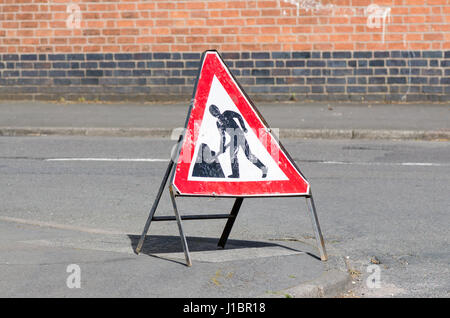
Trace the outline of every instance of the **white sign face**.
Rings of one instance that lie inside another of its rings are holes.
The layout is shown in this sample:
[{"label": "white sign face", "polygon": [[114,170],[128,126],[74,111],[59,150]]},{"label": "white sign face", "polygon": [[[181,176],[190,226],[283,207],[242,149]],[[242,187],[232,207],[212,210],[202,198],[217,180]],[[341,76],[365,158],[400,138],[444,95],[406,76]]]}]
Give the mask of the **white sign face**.
[{"label": "white sign face", "polygon": [[279,167],[279,163],[275,161],[264,145],[246,121],[218,79],[214,76],[202,120],[195,122],[198,137],[189,170],[188,180],[195,181],[214,181],[233,182],[289,180]]}]

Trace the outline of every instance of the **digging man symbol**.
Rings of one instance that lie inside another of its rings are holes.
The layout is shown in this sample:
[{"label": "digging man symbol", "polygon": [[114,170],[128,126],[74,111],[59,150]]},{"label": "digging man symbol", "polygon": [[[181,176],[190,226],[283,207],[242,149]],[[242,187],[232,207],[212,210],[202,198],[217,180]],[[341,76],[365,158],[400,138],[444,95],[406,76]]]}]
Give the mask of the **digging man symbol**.
[{"label": "digging man symbol", "polygon": [[[217,118],[216,124],[221,136],[220,148],[219,149],[219,154],[224,154],[228,146],[230,149],[230,157],[232,173],[228,178],[239,178],[239,163],[237,155],[240,148],[242,149],[247,159],[262,171],[262,178],[267,177],[267,168],[251,151],[245,135],[247,133],[247,129],[241,115],[233,111],[228,110],[221,113],[219,109],[216,105],[212,104],[209,108],[211,115]],[[226,138],[226,134],[228,134],[230,138],[230,142],[225,146]],[[238,124],[235,119],[240,123]]]},{"label": "digging man symbol", "polygon": [[[208,177],[225,178],[223,170],[217,158],[226,152],[227,148],[230,147],[230,158],[232,174],[227,178],[240,178],[239,167],[239,162],[238,155],[239,149],[242,149],[247,159],[262,171],[262,178],[266,178],[268,169],[251,151],[245,135],[248,131],[242,117],[239,113],[233,111],[227,110],[222,113],[216,105],[210,104],[209,111],[212,116],[216,118],[216,125],[220,134],[220,144],[218,152],[212,151],[208,145],[204,143],[201,144],[199,154],[193,170],[193,176],[200,177]],[[230,142],[225,145],[227,134],[230,138]]]}]

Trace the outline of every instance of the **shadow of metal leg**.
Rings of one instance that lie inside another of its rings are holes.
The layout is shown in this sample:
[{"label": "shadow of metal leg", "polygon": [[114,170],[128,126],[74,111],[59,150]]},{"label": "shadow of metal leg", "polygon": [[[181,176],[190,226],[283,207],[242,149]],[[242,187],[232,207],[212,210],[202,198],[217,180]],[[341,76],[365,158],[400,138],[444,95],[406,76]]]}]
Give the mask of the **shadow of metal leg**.
[{"label": "shadow of metal leg", "polygon": [[175,215],[179,230],[183,249],[185,256],[186,261],[186,265],[190,267],[192,264],[187,243],[186,238],[183,231],[181,219],[178,211],[172,187],[170,185],[169,190],[171,199]]},{"label": "shadow of metal leg", "polygon": [[306,197],[307,206],[310,213],[312,223],[315,234],[316,240],[317,242],[320,255],[322,261],[327,261],[328,258],[326,250],[324,241],[320,227],[312,194],[308,197]]},{"label": "shadow of metal leg", "polygon": [[171,160],[167,168],[158,192],[150,212],[143,231],[135,251],[137,255],[138,254],[139,254],[141,250],[144,243],[145,237],[147,233],[154,215],[158,205],[166,184],[169,176],[174,164],[173,160]]}]

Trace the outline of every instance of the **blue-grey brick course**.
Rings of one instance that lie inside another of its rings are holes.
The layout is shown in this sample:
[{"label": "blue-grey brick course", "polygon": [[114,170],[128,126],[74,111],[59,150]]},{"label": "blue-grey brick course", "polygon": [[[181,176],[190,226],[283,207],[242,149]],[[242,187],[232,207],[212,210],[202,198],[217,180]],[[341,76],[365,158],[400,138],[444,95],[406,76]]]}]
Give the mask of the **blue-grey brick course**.
[{"label": "blue-grey brick course", "polygon": [[[316,100],[345,100],[410,101],[419,100],[440,101],[449,100],[450,52],[437,50],[423,51],[396,50],[394,51],[365,51],[343,52],[339,51],[289,52],[227,52],[222,55],[231,72],[245,88],[249,94],[266,100],[275,99],[289,99],[295,94]],[[189,98],[198,73],[198,69],[201,53],[197,52],[144,52],[140,53],[78,53],[0,54],[0,86],[4,88],[10,86],[10,90],[0,89],[0,98],[11,93],[43,99],[47,96],[63,96],[70,93],[70,99],[74,99],[76,95],[105,97],[120,100],[122,93],[126,99],[128,93],[134,98],[151,99],[155,96],[162,96],[166,99],[180,94]]]}]

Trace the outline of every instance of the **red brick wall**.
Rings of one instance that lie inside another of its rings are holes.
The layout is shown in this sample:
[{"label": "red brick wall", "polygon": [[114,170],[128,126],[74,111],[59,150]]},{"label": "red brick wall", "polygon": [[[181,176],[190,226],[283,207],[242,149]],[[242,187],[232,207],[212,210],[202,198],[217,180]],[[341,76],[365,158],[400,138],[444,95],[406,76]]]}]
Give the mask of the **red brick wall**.
[{"label": "red brick wall", "polygon": [[[207,49],[232,52],[247,51],[344,51],[403,50],[450,50],[450,0],[286,0],[220,1],[212,0],[200,1],[180,0],[176,1],[152,0],[0,0],[0,53],[9,53],[138,52],[200,52]],[[371,20],[367,7],[374,3],[387,13],[384,25],[382,18],[378,25]],[[76,11],[67,10],[70,4],[81,12],[79,29],[76,23]]]},{"label": "red brick wall", "polygon": [[181,99],[189,100],[197,74],[201,52],[208,49],[216,49],[221,52],[228,66],[252,98],[263,100],[330,100],[394,102],[435,101],[442,102],[450,100],[450,0],[276,0],[228,1],[206,0],[0,0],[0,99],[67,99],[76,100],[81,97],[94,100],[142,100]]}]

